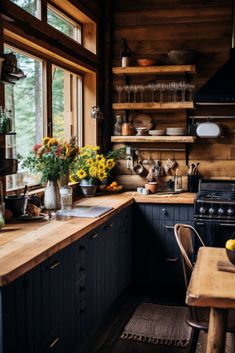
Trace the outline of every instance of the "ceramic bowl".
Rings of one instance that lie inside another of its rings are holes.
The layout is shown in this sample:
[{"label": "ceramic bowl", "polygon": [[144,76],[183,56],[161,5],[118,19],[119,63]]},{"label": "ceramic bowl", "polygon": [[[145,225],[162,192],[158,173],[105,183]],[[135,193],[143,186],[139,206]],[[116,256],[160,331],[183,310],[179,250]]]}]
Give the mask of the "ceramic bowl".
[{"label": "ceramic bowl", "polygon": [[226,248],[226,253],[229,260],[234,266],[235,264],[235,250],[230,250]]},{"label": "ceramic bowl", "polygon": [[145,58],[147,59],[137,59],[137,64],[141,66],[151,66],[155,65],[157,61],[153,59],[149,59]]}]

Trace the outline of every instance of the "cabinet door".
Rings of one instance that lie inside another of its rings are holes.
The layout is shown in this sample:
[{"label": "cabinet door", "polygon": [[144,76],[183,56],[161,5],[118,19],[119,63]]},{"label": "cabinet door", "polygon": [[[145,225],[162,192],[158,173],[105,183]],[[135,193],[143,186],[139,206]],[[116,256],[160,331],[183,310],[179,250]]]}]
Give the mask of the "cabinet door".
[{"label": "cabinet door", "polygon": [[119,217],[118,227],[117,250],[117,282],[116,280],[117,295],[119,295],[131,284],[132,276],[132,206],[127,208],[126,208],[120,212]]},{"label": "cabinet door", "polygon": [[89,335],[93,333],[99,322],[100,318],[100,314],[102,310],[101,306],[102,300],[102,294],[104,286],[104,273],[102,273],[103,268],[104,256],[104,251],[105,247],[104,244],[104,240],[101,228],[99,226],[87,235],[86,265],[87,271],[86,270],[87,278],[87,330]]},{"label": "cabinet door", "polygon": [[135,207],[133,245],[134,243],[134,281],[136,288],[145,294],[152,294],[162,292],[168,292],[176,288],[183,291],[183,285],[181,267],[181,260],[177,244],[175,240],[173,228],[175,223],[192,223],[193,215],[193,206],[189,205],[163,205],[137,204]]},{"label": "cabinet door", "polygon": [[43,352],[54,352],[63,353],[66,351],[70,351],[71,337],[71,314],[70,291],[70,285],[71,281],[69,267],[69,263],[71,255],[71,248],[69,247],[50,257],[42,266],[42,319],[43,325],[42,329],[43,335]]},{"label": "cabinet door", "polygon": [[37,353],[42,352],[41,346],[42,336],[41,305],[41,274],[40,265],[35,268],[8,285],[1,288],[2,332],[2,340],[1,338],[2,348],[1,352],[14,353],[29,353],[33,352]]}]

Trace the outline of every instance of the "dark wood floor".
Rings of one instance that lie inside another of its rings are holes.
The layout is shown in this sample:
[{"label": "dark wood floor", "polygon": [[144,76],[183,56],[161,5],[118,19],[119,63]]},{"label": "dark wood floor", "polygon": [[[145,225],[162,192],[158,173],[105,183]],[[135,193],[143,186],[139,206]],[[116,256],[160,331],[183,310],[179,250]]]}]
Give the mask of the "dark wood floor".
[{"label": "dark wood floor", "polygon": [[122,332],[123,328],[130,318],[136,307],[142,302],[149,302],[168,305],[184,305],[183,301],[179,300],[179,301],[173,303],[168,300],[163,300],[160,298],[154,298],[138,297],[130,295],[124,299],[117,312],[113,314],[111,319],[106,322],[103,329],[99,332],[89,348],[86,349],[86,353],[190,353],[191,342],[187,348],[181,348],[170,346],[157,345],[153,344],[130,341],[119,339],[119,337]]}]

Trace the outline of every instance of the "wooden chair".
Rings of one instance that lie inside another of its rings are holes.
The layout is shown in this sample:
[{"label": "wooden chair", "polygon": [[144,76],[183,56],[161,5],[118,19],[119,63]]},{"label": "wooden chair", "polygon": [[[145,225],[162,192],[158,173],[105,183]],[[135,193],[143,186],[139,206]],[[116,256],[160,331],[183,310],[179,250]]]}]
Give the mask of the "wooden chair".
[{"label": "wooden chair", "polygon": [[[197,248],[201,246],[205,246],[200,236],[196,230],[192,226],[184,224],[175,224],[174,229],[175,238],[180,250],[182,262],[183,273],[184,277],[185,289],[187,289],[191,275],[194,265],[194,261],[196,257],[195,253]],[[207,331],[209,322],[209,308],[201,308],[189,306],[189,316],[186,322],[193,328],[191,351],[191,353],[195,353],[196,351],[197,343],[200,331],[201,330]],[[235,310],[230,310],[228,315],[227,332],[235,333]]]}]

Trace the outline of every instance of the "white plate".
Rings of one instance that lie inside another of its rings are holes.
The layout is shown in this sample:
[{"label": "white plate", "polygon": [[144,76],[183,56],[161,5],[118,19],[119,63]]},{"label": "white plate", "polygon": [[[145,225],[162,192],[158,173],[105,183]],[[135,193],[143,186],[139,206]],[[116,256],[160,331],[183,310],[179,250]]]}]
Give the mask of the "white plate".
[{"label": "white plate", "polygon": [[183,132],[187,130],[184,128],[167,128],[167,132]]},{"label": "white plate", "polygon": [[38,216],[32,216],[28,214],[23,215],[25,214],[21,215],[19,218],[19,219],[25,221],[34,221],[43,219],[47,216],[45,214],[41,214]]},{"label": "white plate", "polygon": [[167,130],[149,130],[148,133],[153,136],[160,136],[165,135],[166,131]]},{"label": "white plate", "polygon": [[186,135],[186,131],[185,131],[181,133],[177,132],[179,133],[175,132],[167,132],[167,135],[170,136],[185,136]]}]

